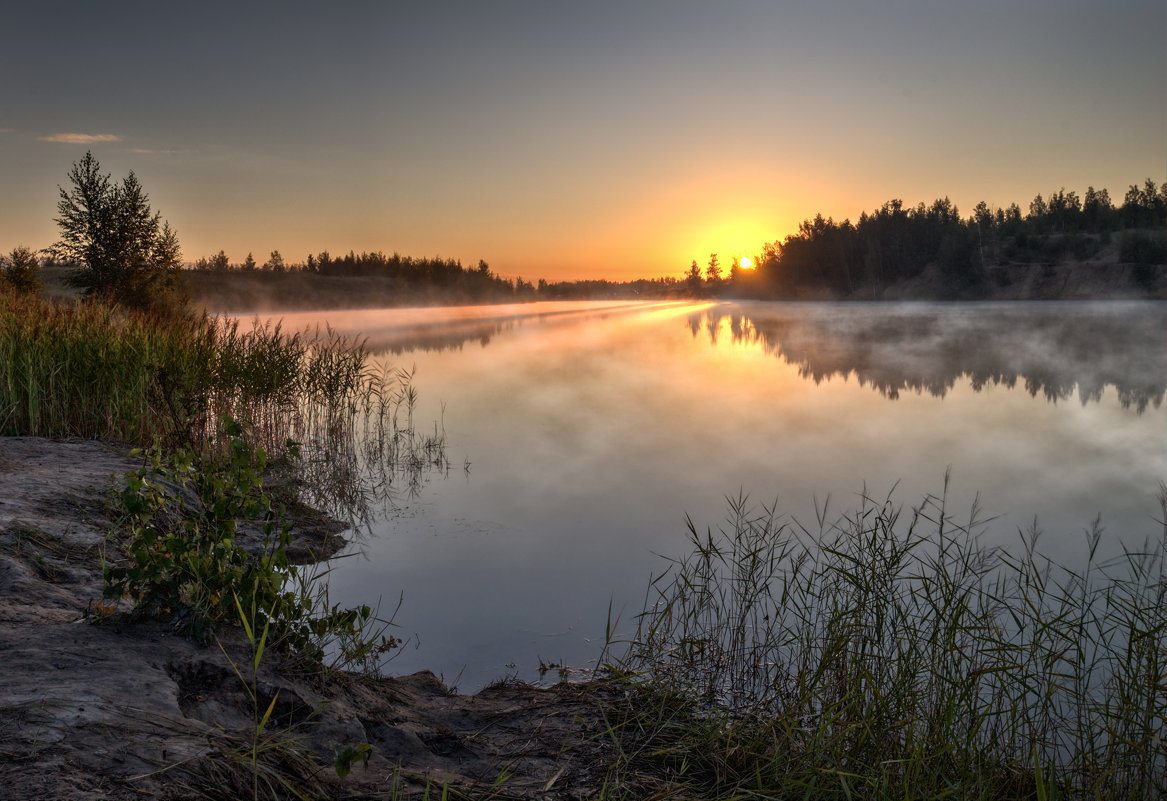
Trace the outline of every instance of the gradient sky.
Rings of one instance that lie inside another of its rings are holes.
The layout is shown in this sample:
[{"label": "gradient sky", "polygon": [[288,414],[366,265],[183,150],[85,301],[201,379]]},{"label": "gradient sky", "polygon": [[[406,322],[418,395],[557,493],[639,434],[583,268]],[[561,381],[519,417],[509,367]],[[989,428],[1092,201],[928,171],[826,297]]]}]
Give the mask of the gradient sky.
[{"label": "gradient sky", "polygon": [[817,212],[842,220],[898,197],[910,205],[948,195],[967,217],[976,201],[1026,206],[1036,192],[1107,187],[1118,204],[1130,183],[1167,179],[1167,11],[1162,0],[917,2],[508,1],[399,3],[5,2],[0,77],[0,250],[55,242],[57,187],[88,148],[116,178],[132,169],[177,233],[188,261],[224,249],[233,262],[279,249],[287,261],[303,261],[309,252],[364,250],[487,261],[501,275],[556,279],[675,276],[716,250],[723,261],[784,237]]}]

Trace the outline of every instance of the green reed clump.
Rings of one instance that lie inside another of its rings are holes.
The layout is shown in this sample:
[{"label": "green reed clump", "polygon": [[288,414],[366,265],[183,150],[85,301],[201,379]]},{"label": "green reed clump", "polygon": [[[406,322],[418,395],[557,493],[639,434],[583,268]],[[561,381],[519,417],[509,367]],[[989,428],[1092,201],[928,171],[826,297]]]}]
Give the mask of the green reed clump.
[{"label": "green reed clump", "polygon": [[352,412],[353,401],[368,390],[367,354],[361,345],[333,335],[286,334],[278,325],[257,323],[242,332],[237,321],[194,315],[178,317],[152,316],[96,303],[54,304],[36,297],[0,294],[0,425],[6,432],[47,436],[94,437],[147,446],[160,439],[190,444],[206,441],[217,420],[225,416],[243,420],[266,443],[282,443],[288,434],[299,432],[306,405]]},{"label": "green reed clump", "polygon": [[822,510],[815,530],[780,519],[773,508],[753,512],[744,498],[734,500],[728,528],[700,535],[690,523],[693,551],[653,584],[635,636],[617,669],[640,681],[618,729],[636,764],[650,763],[685,792],[711,797],[818,798],[1088,798],[1163,799],[1167,792],[1167,537],[1102,563],[1094,560],[1102,529],[1096,524],[1089,533],[1089,559],[1076,571],[1038,554],[1031,534],[1020,556],[978,544],[976,510],[962,525],[952,521],[942,498],[930,497],[909,515],[893,504],[864,499],[860,507],[831,524]]},{"label": "green reed clump", "polygon": [[187,408],[205,405],[204,397],[213,383],[215,340],[212,326],[196,320],[159,318],[127,313],[99,304],[56,305],[31,295],[0,294],[0,432],[11,434],[92,437],[149,445],[162,431],[168,419],[159,394],[161,376],[188,397],[179,398]]},{"label": "green reed clump", "polygon": [[448,471],[444,435],[436,428],[431,436],[413,429],[416,395],[410,372],[373,369],[366,347],[329,329],[288,333],[279,324],[254,322],[248,329],[235,320],[197,315],[169,317],[144,314],[90,302],[55,304],[34,296],[4,292],[0,294],[0,434],[98,438],[139,446],[190,447],[200,454],[214,438],[216,424],[223,418],[241,421],[252,442],[272,456],[273,466],[282,465],[286,441],[300,442],[304,459],[293,470],[301,487],[328,513],[359,520],[390,485],[416,489],[430,471]]}]

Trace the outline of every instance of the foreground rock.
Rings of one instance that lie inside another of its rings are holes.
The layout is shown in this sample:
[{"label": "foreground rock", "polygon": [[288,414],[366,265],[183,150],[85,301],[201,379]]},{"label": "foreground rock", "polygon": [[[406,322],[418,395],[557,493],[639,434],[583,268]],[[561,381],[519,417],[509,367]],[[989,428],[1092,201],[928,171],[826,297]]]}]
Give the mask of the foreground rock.
[{"label": "foreground rock", "polygon": [[[0,438],[0,776],[0,795],[7,799],[233,798],[253,795],[251,749],[255,710],[245,684],[234,674],[226,654],[240,666],[249,664],[247,644],[239,632],[227,632],[220,651],[175,635],[165,624],[90,623],[85,611],[101,601],[101,554],[111,513],[107,500],[112,479],[141,465],[119,450],[96,442],[57,442],[34,438]],[[257,682],[260,713],[276,698],[263,754],[260,789],[286,781],[312,798],[403,798],[431,783],[477,794],[504,778],[500,798],[575,798],[591,796],[602,783],[607,744],[598,688],[563,685],[545,690],[517,684],[498,684],[470,697],[452,694],[430,672],[386,680],[340,673],[314,674],[273,654],[264,655]],[[373,747],[367,769],[357,764],[342,782],[333,770],[334,749],[365,742]],[[336,546],[331,532],[301,521],[296,530],[303,551]]]}]

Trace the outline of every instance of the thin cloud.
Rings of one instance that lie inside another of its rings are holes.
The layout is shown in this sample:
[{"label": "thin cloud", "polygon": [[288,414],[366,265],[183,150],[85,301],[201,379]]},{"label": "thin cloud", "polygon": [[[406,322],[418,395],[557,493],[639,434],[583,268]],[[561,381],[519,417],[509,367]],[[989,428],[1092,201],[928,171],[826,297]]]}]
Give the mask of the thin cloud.
[{"label": "thin cloud", "polygon": [[89,144],[101,142],[109,142],[120,141],[121,137],[109,134],[58,133],[40,137],[42,141],[76,144]]},{"label": "thin cloud", "polygon": [[151,155],[170,156],[180,155],[187,152],[187,148],[175,147],[170,147],[166,148],[131,148],[129,152],[135,154]]}]

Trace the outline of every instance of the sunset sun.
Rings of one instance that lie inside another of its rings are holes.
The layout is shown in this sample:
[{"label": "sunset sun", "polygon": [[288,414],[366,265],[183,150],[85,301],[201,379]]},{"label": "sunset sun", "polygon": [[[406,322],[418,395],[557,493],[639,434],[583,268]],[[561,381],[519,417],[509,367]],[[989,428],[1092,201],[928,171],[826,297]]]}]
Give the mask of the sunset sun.
[{"label": "sunset sun", "polygon": [[740,267],[744,269],[754,269],[754,264],[753,259],[749,256],[742,256],[740,260]]}]

